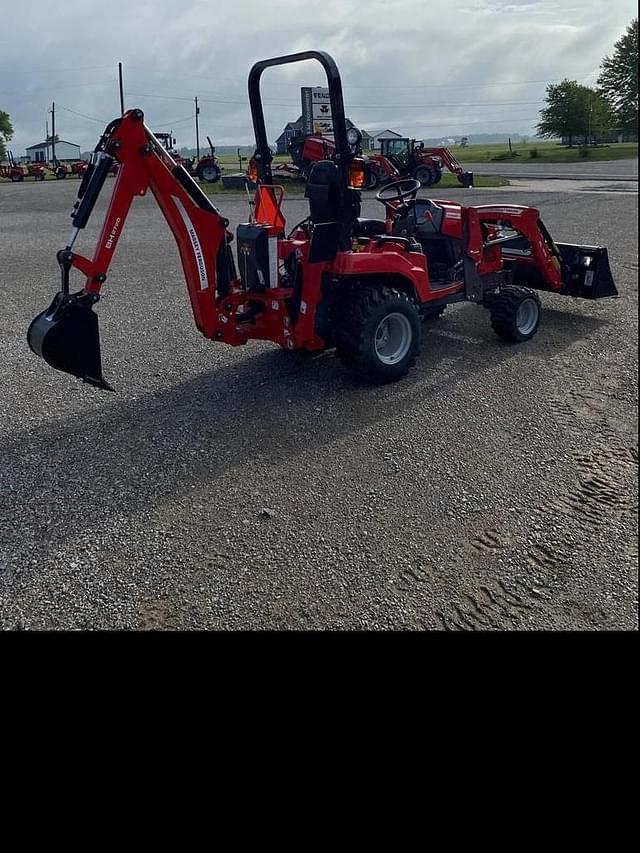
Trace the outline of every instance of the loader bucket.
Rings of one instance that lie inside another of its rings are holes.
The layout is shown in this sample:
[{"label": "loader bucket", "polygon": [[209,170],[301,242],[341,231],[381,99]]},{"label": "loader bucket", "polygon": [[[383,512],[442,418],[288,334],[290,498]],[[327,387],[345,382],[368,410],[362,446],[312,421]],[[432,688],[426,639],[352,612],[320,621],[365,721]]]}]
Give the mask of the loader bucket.
[{"label": "loader bucket", "polygon": [[98,323],[98,317],[92,310],[90,301],[84,296],[69,296],[59,292],[47,310],[36,316],[29,326],[27,337],[30,348],[37,355],[41,357],[52,367],[80,378],[85,382],[105,390],[114,390],[104,379],[102,373]]},{"label": "loader bucket", "polygon": [[474,178],[473,172],[466,171],[458,175],[458,180],[461,185],[466,188],[473,188]]},{"label": "loader bucket", "polygon": [[570,244],[556,243],[563,262],[562,279],[569,295],[585,298],[595,299],[618,296],[618,292],[614,282],[610,267],[607,249],[602,247],[584,246]]}]

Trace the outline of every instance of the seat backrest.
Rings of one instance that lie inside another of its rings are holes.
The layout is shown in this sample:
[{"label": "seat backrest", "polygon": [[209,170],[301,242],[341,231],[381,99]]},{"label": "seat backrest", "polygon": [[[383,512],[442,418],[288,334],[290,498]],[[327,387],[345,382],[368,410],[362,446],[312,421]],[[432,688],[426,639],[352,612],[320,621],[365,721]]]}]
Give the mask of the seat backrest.
[{"label": "seat backrest", "polygon": [[311,169],[306,184],[305,197],[309,199],[310,217],[312,222],[321,223],[342,221],[340,206],[340,174],[338,166],[334,161],[324,160],[315,163]]}]

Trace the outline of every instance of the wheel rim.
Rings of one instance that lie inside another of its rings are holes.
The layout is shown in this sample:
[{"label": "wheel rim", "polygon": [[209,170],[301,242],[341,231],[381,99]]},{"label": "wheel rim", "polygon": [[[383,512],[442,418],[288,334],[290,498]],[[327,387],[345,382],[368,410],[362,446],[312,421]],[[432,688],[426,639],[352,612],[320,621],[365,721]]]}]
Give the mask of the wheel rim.
[{"label": "wheel rim", "polygon": [[218,172],[215,168],[211,167],[206,167],[202,169],[202,176],[206,181],[211,182],[215,181],[217,178]]},{"label": "wheel rim", "polygon": [[423,167],[416,170],[415,177],[423,186],[427,186],[431,184],[433,180],[433,173],[427,168]]},{"label": "wheel rim", "polygon": [[374,338],[376,355],[381,362],[388,365],[396,364],[402,360],[410,349],[413,333],[411,325],[407,317],[403,314],[395,312],[384,317],[377,327]]},{"label": "wheel rim", "polygon": [[525,335],[529,334],[535,329],[538,319],[539,313],[539,309],[535,300],[528,298],[523,300],[518,308],[516,316],[516,325],[519,333]]}]

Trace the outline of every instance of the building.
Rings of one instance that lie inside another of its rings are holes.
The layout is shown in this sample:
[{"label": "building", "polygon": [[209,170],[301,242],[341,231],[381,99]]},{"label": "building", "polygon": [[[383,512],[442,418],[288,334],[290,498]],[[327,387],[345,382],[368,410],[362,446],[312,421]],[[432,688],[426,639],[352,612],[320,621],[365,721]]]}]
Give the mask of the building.
[{"label": "building", "polygon": [[[53,158],[53,154],[51,141],[50,139],[43,142],[30,146],[26,148],[26,158],[32,162],[50,162]],[[57,139],[55,143],[55,156],[57,161],[76,161],[81,159],[80,152],[80,146],[63,140]]]}]

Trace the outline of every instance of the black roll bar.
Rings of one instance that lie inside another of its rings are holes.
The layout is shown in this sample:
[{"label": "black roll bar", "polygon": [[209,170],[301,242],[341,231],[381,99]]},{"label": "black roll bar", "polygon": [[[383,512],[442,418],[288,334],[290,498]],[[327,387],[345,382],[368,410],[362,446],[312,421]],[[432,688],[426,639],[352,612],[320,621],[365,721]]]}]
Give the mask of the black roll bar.
[{"label": "black roll bar", "polygon": [[257,149],[256,154],[261,179],[268,184],[272,183],[271,163],[272,154],[268,144],[260,88],[261,75],[266,68],[274,66],[314,59],[322,65],[326,73],[330,97],[335,148],[335,157],[344,176],[346,166],[353,156],[347,142],[345,114],[341,80],[336,63],[328,53],[321,51],[306,51],[256,62],[251,69],[248,80],[249,99]]}]

